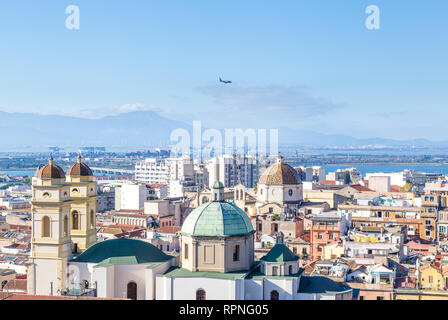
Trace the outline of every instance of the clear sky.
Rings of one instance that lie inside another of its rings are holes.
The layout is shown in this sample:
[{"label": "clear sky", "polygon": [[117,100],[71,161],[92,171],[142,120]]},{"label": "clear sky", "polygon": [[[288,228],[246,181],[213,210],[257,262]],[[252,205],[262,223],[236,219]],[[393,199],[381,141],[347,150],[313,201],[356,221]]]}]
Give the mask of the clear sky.
[{"label": "clear sky", "polygon": [[[2,0],[0,7],[0,110],[12,112],[31,112],[96,117],[135,110],[154,110],[167,117],[188,122],[201,119],[206,126],[220,128],[251,127],[261,128],[282,127],[299,128],[324,133],[344,133],[355,137],[422,138],[437,140],[448,139],[446,120],[448,116],[448,1],[360,0],[229,0],[223,1],[201,0],[129,0],[125,1],[95,0]],[[67,5],[80,6],[80,30],[68,30],[65,25]],[[367,5],[377,5],[380,10],[380,30],[368,30],[365,26]],[[219,84],[218,76],[234,82],[230,85]]]}]

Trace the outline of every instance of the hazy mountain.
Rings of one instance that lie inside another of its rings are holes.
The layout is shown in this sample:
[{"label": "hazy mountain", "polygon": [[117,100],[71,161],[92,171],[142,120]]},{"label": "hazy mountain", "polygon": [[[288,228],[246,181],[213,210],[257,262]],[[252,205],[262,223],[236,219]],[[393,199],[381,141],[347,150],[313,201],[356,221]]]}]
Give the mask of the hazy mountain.
[{"label": "hazy mountain", "polygon": [[[113,116],[108,116],[98,119],[89,119],[57,115],[43,115],[28,113],[9,113],[0,111],[0,129],[3,134],[0,140],[0,151],[47,151],[49,146],[54,145],[74,150],[82,146],[105,146],[109,149],[123,149],[146,148],[164,145],[168,145],[170,135],[173,130],[179,128],[190,130],[191,124],[176,121],[163,117],[152,111],[144,111],[125,113]],[[284,128],[279,128],[279,146],[285,145],[304,146],[361,146],[372,145],[405,146],[448,147],[448,141],[433,142],[423,139],[408,140],[404,141],[380,138],[358,139],[348,135],[330,135],[307,131]]]},{"label": "hazy mountain", "polygon": [[48,146],[54,145],[66,148],[76,148],[90,145],[112,147],[116,149],[121,147],[138,148],[167,144],[172,130],[179,128],[190,128],[187,124],[162,117],[151,111],[145,111],[121,114],[114,116],[108,116],[98,119],[89,119],[66,116],[13,113],[0,112],[0,129],[4,137],[0,141],[0,151],[48,150]]}]

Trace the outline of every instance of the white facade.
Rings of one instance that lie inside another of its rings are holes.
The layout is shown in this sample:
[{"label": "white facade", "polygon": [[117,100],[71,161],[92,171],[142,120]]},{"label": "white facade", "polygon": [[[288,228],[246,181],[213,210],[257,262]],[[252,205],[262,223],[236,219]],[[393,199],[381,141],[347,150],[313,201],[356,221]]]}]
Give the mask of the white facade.
[{"label": "white facade", "polygon": [[248,155],[231,155],[228,154],[212,158],[207,161],[207,169],[209,176],[208,182],[210,189],[215,181],[221,181],[225,187],[233,187],[238,184],[241,184],[251,189],[258,178],[258,162],[256,156]]},{"label": "white facade", "polygon": [[186,156],[183,157],[162,159],[148,158],[135,164],[135,178],[138,182],[150,184],[163,184],[170,185],[170,181],[177,180],[182,185],[194,185],[195,181],[194,167],[193,158]]},{"label": "white facade", "polygon": [[121,205],[119,209],[132,210],[144,210],[144,203],[147,201],[161,199],[165,198],[168,194],[166,185],[158,185],[157,188],[154,188],[149,185],[143,184],[125,184],[120,187],[121,191],[120,195],[121,197]]}]

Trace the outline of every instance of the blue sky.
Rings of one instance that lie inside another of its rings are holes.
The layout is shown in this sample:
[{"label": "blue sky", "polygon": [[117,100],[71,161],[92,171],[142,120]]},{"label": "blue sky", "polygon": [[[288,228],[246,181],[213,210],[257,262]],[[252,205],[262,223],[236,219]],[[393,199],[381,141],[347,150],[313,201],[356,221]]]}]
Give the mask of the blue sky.
[{"label": "blue sky", "polygon": [[[446,139],[447,100],[448,52],[448,2],[444,0],[422,1],[336,0],[246,1],[174,0],[169,1],[137,0],[120,1],[88,0],[55,1],[15,0],[0,2],[0,110],[12,112],[33,112],[93,117],[137,110],[153,110],[167,117],[188,122],[201,119],[206,126],[220,128],[251,127],[259,128],[286,127],[325,133],[341,133],[361,138],[365,137]],[[65,29],[66,7],[72,4],[80,6],[80,30]],[[366,7],[373,4],[380,8],[380,30],[369,30],[365,27]],[[221,85],[217,80],[218,76],[234,81],[232,85]]]}]

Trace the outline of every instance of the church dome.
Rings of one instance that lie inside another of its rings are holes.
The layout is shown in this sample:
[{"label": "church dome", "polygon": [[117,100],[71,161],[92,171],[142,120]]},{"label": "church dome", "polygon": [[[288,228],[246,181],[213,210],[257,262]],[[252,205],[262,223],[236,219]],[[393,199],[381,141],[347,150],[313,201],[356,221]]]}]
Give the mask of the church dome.
[{"label": "church dome", "polygon": [[96,243],[73,260],[73,262],[99,263],[101,262],[111,264],[135,264],[163,262],[173,258],[164,253],[153,245],[147,242],[141,240],[125,238],[120,238],[118,239],[107,240]]},{"label": "church dome", "polygon": [[70,176],[93,176],[93,174],[91,170],[86,164],[82,162],[82,159],[80,155],[78,158],[78,159],[77,163],[76,163],[69,167],[69,168],[67,171],[67,175]]},{"label": "church dome", "polygon": [[296,261],[300,258],[293,254],[293,253],[286,245],[282,244],[276,244],[268,253],[260,259],[261,261],[270,262],[287,262]]},{"label": "church dome", "polygon": [[219,189],[224,188],[224,184],[223,186],[222,182],[218,181],[214,181],[216,182],[214,183],[212,188],[215,189]]},{"label": "church dome", "polygon": [[50,157],[49,164],[42,166],[38,168],[34,176],[40,179],[65,179],[65,175],[63,170],[58,166],[53,163],[53,159],[51,158]]},{"label": "church dome", "polygon": [[203,204],[191,212],[187,217],[182,227],[182,234],[194,236],[221,237],[245,235],[250,234],[255,232],[249,218],[245,212],[233,204],[222,201],[216,201]]},{"label": "church dome", "polygon": [[265,171],[261,176],[257,184],[274,185],[294,185],[299,184],[299,179],[296,170],[289,165],[283,162],[283,157],[279,156],[277,163],[272,165],[268,168]]}]

